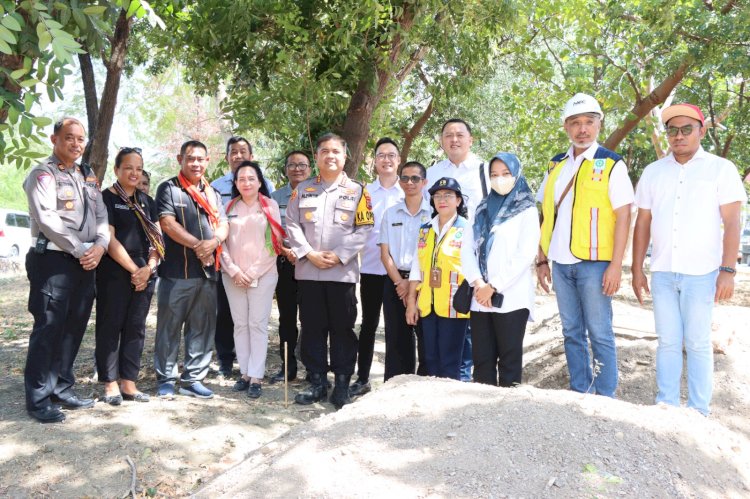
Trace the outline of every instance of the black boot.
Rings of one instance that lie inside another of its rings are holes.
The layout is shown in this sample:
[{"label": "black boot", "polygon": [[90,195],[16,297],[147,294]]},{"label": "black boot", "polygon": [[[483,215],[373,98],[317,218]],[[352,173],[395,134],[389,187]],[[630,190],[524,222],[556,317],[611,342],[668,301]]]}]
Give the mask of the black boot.
[{"label": "black boot", "polygon": [[326,380],[323,379],[324,375],[317,373],[310,373],[310,385],[307,390],[299,392],[295,397],[295,403],[303,405],[309,405],[326,399],[327,395],[327,391]]},{"label": "black boot", "polygon": [[331,396],[330,401],[337,409],[341,409],[343,406],[352,402],[349,393],[349,384],[351,379],[351,375],[335,374],[335,385]]}]

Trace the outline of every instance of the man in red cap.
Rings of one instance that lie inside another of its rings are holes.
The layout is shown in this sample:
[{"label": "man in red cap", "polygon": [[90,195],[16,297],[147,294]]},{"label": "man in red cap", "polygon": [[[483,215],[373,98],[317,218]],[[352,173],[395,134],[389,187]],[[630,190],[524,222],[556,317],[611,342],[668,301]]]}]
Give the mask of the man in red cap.
[{"label": "man in red cap", "polygon": [[637,186],[636,203],[638,210],[633,241],[632,285],[639,302],[643,304],[644,292],[649,293],[648,281],[642,268],[650,238],[653,243],[650,266],[652,274],[651,287],[658,343],[656,359],[657,403],[679,406],[684,345],[687,354],[688,406],[708,416],[712,392],[713,361],[711,339],[711,315],[714,302],[731,298],[733,294],[736,258],[740,235],[740,211],[747,198],[737,168],[732,162],[704,151],[700,143],[706,132],[705,119],[699,108],[690,104],[676,104],[663,109],[662,116],[670,147],[670,154],[646,167]]}]

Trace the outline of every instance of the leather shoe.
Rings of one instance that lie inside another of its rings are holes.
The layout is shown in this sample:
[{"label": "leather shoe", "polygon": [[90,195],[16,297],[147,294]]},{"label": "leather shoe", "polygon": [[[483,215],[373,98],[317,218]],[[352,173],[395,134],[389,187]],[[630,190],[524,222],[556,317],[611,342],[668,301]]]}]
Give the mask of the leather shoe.
[{"label": "leather shoe", "polygon": [[363,381],[358,379],[358,380],[351,384],[349,388],[349,394],[351,397],[360,396],[365,394],[371,391],[371,386],[369,381]]},{"label": "leather shoe", "polygon": [[28,410],[29,415],[34,418],[38,421],[42,423],[55,423],[64,421],[66,417],[65,414],[60,411],[60,409],[53,405],[36,410]]},{"label": "leather shoe", "polygon": [[248,397],[251,398],[256,399],[260,397],[262,393],[262,388],[261,384],[257,383],[251,383],[248,390]]},{"label": "leather shoe", "polygon": [[63,399],[58,396],[52,396],[51,399],[53,402],[57,403],[63,407],[63,408],[72,409],[90,408],[94,406],[95,402],[93,399],[83,399],[79,398],[76,394],[74,394]]},{"label": "leather shoe", "polygon": [[[284,372],[283,368],[269,379],[271,383],[284,382]],[[287,378],[288,382],[296,381],[297,376],[297,372],[292,372],[287,373]]]},{"label": "leather shoe", "polygon": [[122,394],[112,395],[106,395],[106,394],[98,399],[102,402],[114,406],[118,406],[122,404],[123,398]]},{"label": "leather shoe", "polygon": [[122,398],[127,401],[146,402],[150,402],[150,395],[140,392],[134,394],[130,394],[123,392],[122,394]]}]

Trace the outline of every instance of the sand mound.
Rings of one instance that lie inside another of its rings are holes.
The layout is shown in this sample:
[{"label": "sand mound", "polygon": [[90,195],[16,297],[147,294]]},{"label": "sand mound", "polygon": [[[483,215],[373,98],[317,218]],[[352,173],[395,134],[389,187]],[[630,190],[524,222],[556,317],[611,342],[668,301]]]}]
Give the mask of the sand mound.
[{"label": "sand mound", "polygon": [[501,389],[440,379],[400,376],[341,410],[292,429],[287,435],[253,453],[251,457],[212,482],[196,495],[203,497],[492,497],[545,496],[568,497],[597,496],[661,497],[666,496],[721,497],[750,496],[750,448],[746,438],[691,410],[659,406],[643,406],[596,396],[524,386],[514,389]]}]

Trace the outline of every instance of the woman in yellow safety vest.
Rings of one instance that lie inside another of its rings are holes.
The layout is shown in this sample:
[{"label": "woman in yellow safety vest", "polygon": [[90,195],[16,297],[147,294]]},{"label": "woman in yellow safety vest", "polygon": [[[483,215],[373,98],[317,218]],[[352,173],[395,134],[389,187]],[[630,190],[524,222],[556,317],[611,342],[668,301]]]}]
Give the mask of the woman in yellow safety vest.
[{"label": "woman in yellow safety vest", "polygon": [[[406,319],[408,324],[415,325],[421,317],[424,349],[424,359],[427,375],[450,378],[459,380],[462,351],[469,315],[458,313],[453,307],[453,297],[463,280],[462,261],[476,262],[473,253],[474,238],[471,225],[467,222],[467,208],[458,182],[454,178],[445,177],[438,180],[429,190],[434,219],[420,228],[416,253],[410,274],[410,286],[407,300]],[[477,268],[474,274],[480,274]]]}]

